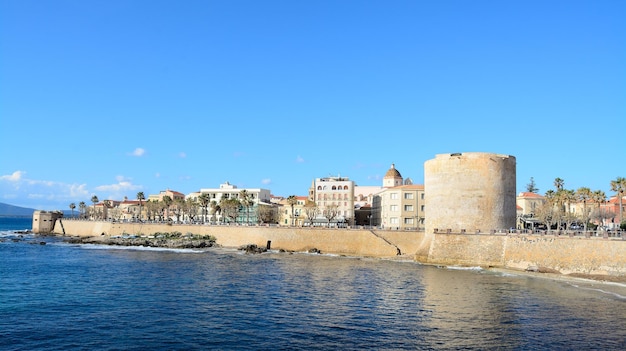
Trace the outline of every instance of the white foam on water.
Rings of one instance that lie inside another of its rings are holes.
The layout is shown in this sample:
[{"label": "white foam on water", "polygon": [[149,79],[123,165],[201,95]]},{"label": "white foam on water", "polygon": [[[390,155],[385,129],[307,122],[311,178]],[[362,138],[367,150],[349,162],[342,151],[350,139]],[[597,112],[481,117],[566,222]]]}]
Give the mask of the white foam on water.
[{"label": "white foam on water", "polygon": [[[571,282],[567,283],[571,286],[582,290],[593,291],[612,296],[622,300],[626,300],[626,296],[616,292],[603,289],[595,287],[589,287],[581,286],[577,284]],[[618,283],[607,282],[603,283],[600,284],[602,284],[614,286],[621,288],[626,288],[626,284]]]},{"label": "white foam on water", "polygon": [[124,246],[110,245],[88,244],[81,244],[78,246],[85,249],[100,250],[121,250],[140,251],[163,252],[189,253],[204,253],[205,251],[201,250],[191,249],[169,248],[154,247],[138,246]]},{"label": "white foam on water", "polygon": [[451,270],[465,270],[476,271],[480,271],[484,270],[482,267],[476,266],[467,267],[463,266],[447,266],[444,268]]}]

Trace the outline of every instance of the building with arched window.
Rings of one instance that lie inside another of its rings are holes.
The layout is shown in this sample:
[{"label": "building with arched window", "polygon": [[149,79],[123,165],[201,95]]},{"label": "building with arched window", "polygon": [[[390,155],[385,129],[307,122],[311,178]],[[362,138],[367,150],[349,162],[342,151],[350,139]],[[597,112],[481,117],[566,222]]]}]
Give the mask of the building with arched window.
[{"label": "building with arched window", "polygon": [[351,225],[354,221],[354,182],[348,178],[338,176],[334,177],[316,178],[312,183],[309,193],[310,200],[314,201],[319,211],[318,217],[314,220],[318,224],[329,224],[332,226],[338,226]]}]

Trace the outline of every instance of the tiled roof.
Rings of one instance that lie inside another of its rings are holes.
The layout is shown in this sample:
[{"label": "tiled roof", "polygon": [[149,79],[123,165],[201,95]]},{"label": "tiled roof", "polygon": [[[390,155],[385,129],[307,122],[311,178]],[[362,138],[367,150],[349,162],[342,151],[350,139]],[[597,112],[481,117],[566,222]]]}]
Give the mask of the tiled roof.
[{"label": "tiled roof", "polygon": [[518,197],[535,198],[544,198],[544,196],[531,192],[520,192],[518,196]]},{"label": "tiled roof", "polygon": [[402,177],[400,173],[400,172],[395,169],[395,164],[392,164],[391,167],[386,173],[384,177],[385,178],[395,178],[399,177],[400,178]]}]

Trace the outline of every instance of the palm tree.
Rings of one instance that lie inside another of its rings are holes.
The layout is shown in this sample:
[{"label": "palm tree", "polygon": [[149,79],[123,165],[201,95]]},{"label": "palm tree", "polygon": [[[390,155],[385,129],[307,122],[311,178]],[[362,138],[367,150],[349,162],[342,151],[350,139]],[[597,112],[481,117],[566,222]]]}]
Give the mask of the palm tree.
[{"label": "palm tree", "polygon": [[602,215],[601,206],[606,200],[606,196],[604,192],[605,191],[597,190],[592,193],[592,201],[594,201],[597,205],[597,212],[595,218],[600,221],[602,225],[604,221],[604,217]]},{"label": "palm tree", "polygon": [[96,210],[95,206],[99,201],[99,200],[97,196],[95,194],[93,197],[92,195],[91,201],[93,204],[93,210],[94,216],[95,218]]},{"label": "palm tree", "polygon": [[581,216],[582,222],[583,220],[584,231],[588,230],[587,229],[588,222],[590,217],[586,207],[588,201],[591,200],[592,196],[592,192],[590,188],[584,187],[580,187],[582,188],[577,189],[576,193],[577,197],[577,200],[583,203],[583,211]]},{"label": "palm tree", "polygon": [[69,207],[71,210],[71,214],[72,218],[74,217],[73,212],[76,207],[75,203],[71,203],[69,206]]},{"label": "palm tree", "polygon": [[560,178],[556,177],[554,181],[554,185],[557,190],[557,191],[563,189],[564,184],[564,180]]},{"label": "palm tree", "polygon": [[166,195],[167,196],[163,196],[162,200],[164,205],[164,209],[166,214],[167,219],[169,220],[169,208],[173,201],[171,197]]},{"label": "palm tree", "polygon": [[291,195],[287,198],[287,202],[291,207],[291,215],[292,221],[291,225],[294,226],[295,217],[294,216],[294,207],[297,203],[298,200],[297,199],[296,195]]},{"label": "palm tree", "polygon": [[619,204],[619,222],[620,226],[621,226],[623,219],[623,200],[624,194],[626,191],[626,178],[622,177],[617,177],[615,180],[611,181],[610,186],[611,184],[611,191],[613,191],[617,193]]},{"label": "palm tree", "polygon": [[86,207],[87,207],[85,202],[83,201],[82,200],[79,204],[79,211],[81,215],[81,217],[85,218]]},{"label": "palm tree", "polygon": [[253,205],[252,194],[251,194],[246,190],[244,189],[240,191],[239,195],[240,201],[242,205],[246,210],[246,223],[249,224],[249,208]]},{"label": "palm tree", "polygon": [[218,202],[214,200],[210,202],[211,212],[211,222],[215,222],[217,219],[215,215],[217,214],[215,213],[220,213],[221,215],[221,207],[218,203]]},{"label": "palm tree", "polygon": [[203,212],[203,223],[206,223],[207,208],[210,202],[210,195],[206,193],[202,193],[198,198],[201,208],[202,206]]},{"label": "palm tree", "polygon": [[145,196],[143,192],[138,192],[136,195],[136,197],[139,201],[140,202],[139,211],[139,219],[141,222],[142,216],[142,201],[145,200]]}]

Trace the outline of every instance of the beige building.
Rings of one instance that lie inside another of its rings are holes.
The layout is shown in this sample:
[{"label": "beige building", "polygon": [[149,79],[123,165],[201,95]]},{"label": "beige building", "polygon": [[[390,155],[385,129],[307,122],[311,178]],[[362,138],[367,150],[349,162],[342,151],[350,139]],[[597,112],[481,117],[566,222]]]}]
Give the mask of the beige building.
[{"label": "beige building", "polygon": [[172,200],[176,201],[177,200],[184,200],[186,196],[182,193],[168,189],[164,191],[160,191],[159,194],[149,195],[148,198],[149,201],[159,202],[162,201],[165,196],[167,196]]},{"label": "beige building", "polygon": [[539,222],[536,216],[537,211],[545,204],[546,200],[544,196],[531,192],[520,192],[516,198],[517,212],[518,221],[517,226],[518,229],[534,229]]},{"label": "beige building", "polygon": [[319,214],[315,221],[320,225],[324,223],[329,224],[329,217],[331,225],[341,225],[346,224],[351,226],[354,221],[354,182],[345,177],[336,177],[316,178],[312,183],[309,193],[309,198],[316,203],[319,210]]},{"label": "beige building", "polygon": [[374,195],[372,205],[372,225],[384,228],[411,230],[424,228],[425,214],[425,204],[424,185],[405,184],[402,176],[393,163],[383,178],[383,187],[381,191]]},{"label": "beige building", "polygon": [[278,202],[279,206],[279,213],[280,215],[279,224],[283,226],[303,226],[306,221],[307,223],[307,217],[305,213],[304,208],[307,200],[307,196],[296,196],[296,202],[293,207],[293,216],[292,213],[292,207],[289,202],[288,198],[283,198]]}]

